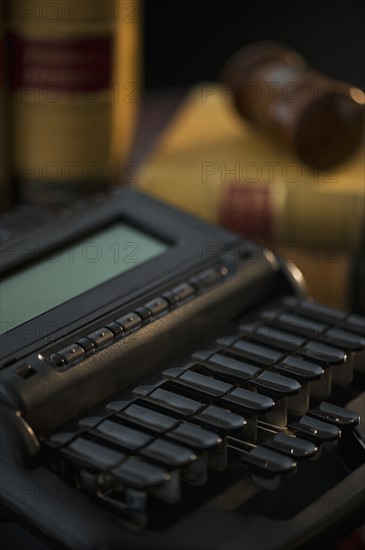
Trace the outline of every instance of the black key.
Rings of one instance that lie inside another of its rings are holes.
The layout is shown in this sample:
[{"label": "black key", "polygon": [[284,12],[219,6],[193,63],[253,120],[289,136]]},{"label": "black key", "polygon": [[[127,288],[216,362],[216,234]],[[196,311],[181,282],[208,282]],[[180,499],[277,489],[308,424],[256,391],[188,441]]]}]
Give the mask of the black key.
[{"label": "black key", "polygon": [[273,477],[279,475],[288,473],[294,470],[296,466],[296,462],[289,457],[264,447],[258,446],[251,451],[246,453],[241,456],[241,460],[246,464],[250,466],[250,470],[255,474],[261,477]]},{"label": "black key", "polygon": [[187,370],[177,378],[174,379],[174,383],[182,386],[197,395],[197,397],[202,396],[205,398],[216,398],[220,397],[232,389],[234,389],[232,385],[198,373],[191,370]]},{"label": "black key", "polygon": [[247,359],[266,366],[269,366],[281,360],[283,356],[283,354],[270,348],[262,346],[258,344],[244,340],[240,339],[232,345],[232,350]]},{"label": "black key", "polygon": [[124,333],[123,327],[118,323],[114,321],[106,325],[106,328],[110,330],[114,335],[116,338]]},{"label": "black key", "polygon": [[324,368],[343,363],[346,359],[346,353],[339,349],[334,347],[329,346],[320,342],[315,341],[311,341],[297,351],[298,354],[324,367]]},{"label": "black key", "polygon": [[170,305],[173,305],[179,302],[180,299],[178,295],[174,294],[170,291],[168,291],[163,294],[163,298],[167,300]]},{"label": "black key", "polygon": [[237,338],[237,336],[230,335],[226,335],[226,336],[219,337],[216,341],[216,343],[218,346],[226,348],[226,347],[230,348],[236,342]]},{"label": "black key", "polygon": [[273,321],[277,319],[280,315],[282,310],[280,309],[265,309],[260,312],[260,317],[266,321]]},{"label": "black key", "polygon": [[193,353],[192,358],[200,362],[201,361],[207,361],[212,355],[218,351],[217,348],[213,347],[208,347]]},{"label": "black key", "polygon": [[149,463],[142,459],[137,457],[131,457],[118,467],[112,470],[113,475],[127,486],[141,490],[146,490],[160,485],[170,480],[171,478],[170,474],[164,469]]},{"label": "black key", "polygon": [[197,458],[195,454],[191,449],[160,439],[156,439],[146,447],[140,451],[140,455],[157,462],[171,469],[185,466],[193,462]]},{"label": "black key", "polygon": [[26,379],[33,375],[37,372],[31,365],[27,363],[24,363],[14,368],[14,372],[21,378]]},{"label": "black key", "polygon": [[145,396],[141,402],[147,401],[156,406],[168,409],[171,414],[177,415],[180,417],[188,417],[196,413],[205,406],[201,403],[173,392],[168,391],[161,388],[158,388],[148,395]]},{"label": "black key", "polygon": [[323,323],[336,324],[344,320],[348,313],[346,312],[322,305],[309,301],[301,301],[297,299],[292,297],[288,297],[283,300],[283,302],[287,307],[295,308],[296,312],[302,315],[311,319],[317,320]]},{"label": "black key", "polygon": [[356,426],[359,422],[360,418],[358,414],[352,411],[326,402],[322,402],[322,403],[313,409],[308,412],[308,416],[309,415],[334,424],[340,428],[352,428]]},{"label": "black key", "polygon": [[341,435],[340,429],[335,425],[304,415],[299,421],[291,424],[288,427],[301,437],[305,439],[308,439],[318,445],[328,442],[336,441]]},{"label": "black key", "polygon": [[150,310],[143,306],[140,306],[134,310],[134,314],[135,313],[140,317],[141,317],[143,321],[145,321],[151,318],[152,314],[152,313]]},{"label": "black key", "polygon": [[181,301],[189,297],[196,292],[193,286],[189,283],[185,282],[178,285],[174,287],[171,291],[171,292],[175,298],[175,301]]},{"label": "black key", "polygon": [[143,432],[110,420],[106,420],[93,429],[91,433],[105,440],[120,446],[127,451],[132,452],[136,451],[140,449],[151,442],[153,438],[152,436]]},{"label": "black key", "polygon": [[137,404],[133,404],[116,414],[116,418],[122,419],[139,426],[147,430],[159,433],[163,433],[175,427],[178,423],[177,419],[149,409]]},{"label": "black key", "polygon": [[139,386],[133,389],[132,392],[134,396],[142,398],[146,397],[154,391],[159,386],[155,384],[156,385],[147,385]]},{"label": "black key", "polygon": [[253,334],[262,326],[262,322],[255,320],[256,321],[240,323],[239,327],[238,328],[240,337],[244,339],[247,337],[249,338]]},{"label": "black key", "polygon": [[76,342],[78,345],[82,346],[85,351],[85,353],[89,353],[93,351],[95,348],[94,344],[89,339],[85,337],[86,338],[82,338]]},{"label": "black key", "polygon": [[222,439],[218,434],[195,425],[187,422],[184,422],[178,426],[167,434],[169,438],[181,443],[185,444],[197,451],[203,451],[214,447],[222,443]]},{"label": "black key", "polygon": [[99,416],[89,416],[87,417],[81,418],[78,422],[78,426],[84,429],[88,430],[92,428],[97,426],[103,419],[103,417]]},{"label": "black key", "polygon": [[203,366],[218,376],[232,382],[243,382],[248,380],[260,372],[260,368],[254,366],[234,358],[217,353],[216,353],[207,360],[207,365]]},{"label": "black key", "polygon": [[55,432],[57,433],[51,435],[46,441],[46,444],[53,448],[58,448],[64,446],[77,436],[77,433],[73,432]]},{"label": "black key", "polygon": [[270,397],[242,388],[237,388],[222,398],[222,405],[226,406],[235,410],[239,409],[241,411],[245,414],[252,416],[270,411],[276,403]]},{"label": "black key", "polygon": [[162,375],[165,379],[169,380],[173,380],[177,378],[187,370],[192,367],[195,363],[188,363],[182,367],[173,367],[163,371]]},{"label": "black key", "polygon": [[154,316],[159,314],[168,309],[169,305],[169,303],[164,298],[160,297],[156,297],[156,298],[150,301],[143,306],[152,312],[150,313]]},{"label": "black key", "polygon": [[347,317],[347,318],[342,324],[341,322],[341,327],[347,329],[347,330],[355,332],[364,336],[365,336],[365,317],[358,315],[352,314]]},{"label": "black key", "polygon": [[301,387],[300,383],[295,380],[279,374],[268,371],[265,371],[257,377],[251,380],[251,384],[260,392],[271,397],[275,400],[298,393]]},{"label": "black key", "polygon": [[272,449],[276,451],[281,452],[292,457],[296,459],[307,458],[313,456],[319,449],[310,441],[287,435],[279,432],[275,435],[273,439],[264,442],[263,445]]},{"label": "black key", "polygon": [[365,346],[365,337],[355,333],[342,329],[343,328],[334,327],[327,332],[321,336],[320,340],[324,342],[347,351],[358,351],[362,350]]},{"label": "black key", "polygon": [[194,285],[198,288],[206,288],[215,284],[221,281],[223,276],[227,273],[223,270],[215,267],[205,270],[195,277],[191,279]]},{"label": "black key", "polygon": [[323,376],[324,372],[323,368],[318,365],[303,360],[296,357],[289,356],[285,358],[283,362],[274,365],[273,370],[274,370],[283,375],[296,380],[302,384],[320,379]]},{"label": "black key", "polygon": [[50,360],[53,364],[57,366],[68,365],[73,363],[83,358],[85,354],[85,350],[80,345],[75,343],[60,350],[58,352],[51,355]]},{"label": "black key", "polygon": [[142,324],[142,319],[138,314],[134,312],[131,312],[115,320],[119,324],[120,324],[125,332],[128,332],[138,327]]},{"label": "black key", "polygon": [[271,325],[276,327],[281,328],[299,335],[307,337],[314,338],[318,336],[328,328],[328,325],[293,314],[284,312],[280,314],[277,312],[277,317],[270,315],[270,312],[264,312],[261,314],[265,319],[269,320]]},{"label": "black key", "polygon": [[208,428],[216,431],[219,433],[228,433],[240,430],[247,425],[247,421],[241,416],[221,407],[211,405],[206,407],[204,411],[195,415],[191,420]]},{"label": "black key", "polygon": [[106,409],[108,412],[117,413],[124,409],[129,405],[133,403],[133,401],[114,401],[110,403],[109,402],[106,406]]},{"label": "black key", "polygon": [[114,467],[120,462],[125,459],[125,454],[89,440],[82,437],[79,437],[74,440],[66,447],[61,450],[63,455],[70,460],[87,469],[95,471],[105,470]]},{"label": "black key", "polygon": [[86,336],[93,343],[96,348],[100,347],[113,341],[114,337],[114,336],[113,332],[105,327],[104,327]]},{"label": "black key", "polygon": [[275,348],[286,351],[292,351],[306,343],[306,340],[294,334],[272,326],[263,326],[258,328],[255,332],[250,335],[250,339],[261,342]]}]

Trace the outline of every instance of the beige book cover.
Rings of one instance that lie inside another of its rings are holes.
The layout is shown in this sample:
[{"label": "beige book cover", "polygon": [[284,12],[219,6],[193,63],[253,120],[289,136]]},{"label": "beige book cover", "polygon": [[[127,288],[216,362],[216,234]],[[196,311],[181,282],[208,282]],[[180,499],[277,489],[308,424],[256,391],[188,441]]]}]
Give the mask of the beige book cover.
[{"label": "beige book cover", "polygon": [[345,250],[362,250],[364,242],[365,186],[365,162],[364,149],[360,148],[344,163],[324,171],[306,166],[285,152],[280,150],[265,136],[239,117],[234,109],[229,95],[224,95],[221,85],[212,83],[201,83],[194,88],[156,146],[142,170],[140,184],[143,189],[208,220],[228,226],[244,233],[248,236],[275,241],[301,242],[305,244],[318,245],[333,243]]},{"label": "beige book cover", "polygon": [[349,254],[363,250],[364,240],[364,187],[364,151],[361,147],[347,162],[324,171],[310,168],[276,147],[268,138],[238,116],[231,102],[231,98],[218,83],[203,82],[195,86],[190,92],[177,113],[155,145],[152,152],[140,172],[139,185],[144,191],[211,222],[226,226],[260,242],[269,244],[285,257],[302,268],[312,294],[326,303],[344,307],[348,296],[345,284],[349,268]]}]

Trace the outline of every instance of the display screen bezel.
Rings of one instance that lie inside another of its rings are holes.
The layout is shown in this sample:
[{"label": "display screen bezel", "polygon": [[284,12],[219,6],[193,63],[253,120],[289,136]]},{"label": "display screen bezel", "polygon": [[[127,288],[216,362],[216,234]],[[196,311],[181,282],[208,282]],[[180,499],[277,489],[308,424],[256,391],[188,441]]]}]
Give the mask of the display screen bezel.
[{"label": "display screen bezel", "polygon": [[[25,239],[12,244],[13,254],[3,254],[1,260],[1,276],[6,276],[33,261],[37,261],[39,254],[24,256],[21,249],[30,251],[39,248],[42,254],[48,254],[67,243],[72,243],[101,228],[120,220],[171,245],[166,252],[120,275],[1,335],[1,361],[16,360],[27,352],[43,347],[76,331],[98,318],[148,294],[153,289],[178,279],[183,273],[187,273],[209,262],[220,254],[224,245],[237,241],[237,237],[230,233],[204,223],[141,194],[130,192],[120,197],[112,198],[94,207],[68,217],[66,221],[61,218],[48,226],[46,232],[40,228]],[[226,240],[222,243],[222,236],[226,236]]]}]

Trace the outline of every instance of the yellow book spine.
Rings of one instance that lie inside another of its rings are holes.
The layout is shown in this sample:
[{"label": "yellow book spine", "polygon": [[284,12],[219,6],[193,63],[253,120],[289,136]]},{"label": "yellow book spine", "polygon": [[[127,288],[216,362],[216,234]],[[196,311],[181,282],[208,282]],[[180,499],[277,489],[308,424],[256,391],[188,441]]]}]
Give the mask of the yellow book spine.
[{"label": "yellow book spine", "polygon": [[254,239],[274,243],[298,243],[309,246],[332,246],[339,250],[358,252],[364,250],[365,232],[364,234],[365,207],[364,194],[360,192],[341,190],[335,192],[310,186],[279,183],[259,183],[253,184],[241,182],[222,184],[217,204],[217,221],[224,226]]},{"label": "yellow book spine", "polygon": [[338,250],[360,253],[364,253],[365,223],[365,151],[364,144],[346,162],[332,166],[324,171],[308,167],[276,148],[250,125],[240,120],[225,97],[220,94],[218,83],[202,83],[192,89],[179,111],[155,146],[154,150],[141,170],[140,186],[143,190],[212,222],[228,227],[250,238],[269,243],[291,243],[314,247],[334,247]]},{"label": "yellow book spine", "polygon": [[10,126],[10,157],[12,169],[17,179],[37,194],[41,185],[55,188],[59,185],[86,190],[100,188],[107,184],[120,183],[120,164],[127,161],[132,134],[132,130],[139,97],[139,84],[136,54],[140,13],[138,1],[95,1],[81,0],[74,3],[57,0],[53,2],[24,0],[10,2],[9,25],[10,60],[10,99],[11,103]]}]

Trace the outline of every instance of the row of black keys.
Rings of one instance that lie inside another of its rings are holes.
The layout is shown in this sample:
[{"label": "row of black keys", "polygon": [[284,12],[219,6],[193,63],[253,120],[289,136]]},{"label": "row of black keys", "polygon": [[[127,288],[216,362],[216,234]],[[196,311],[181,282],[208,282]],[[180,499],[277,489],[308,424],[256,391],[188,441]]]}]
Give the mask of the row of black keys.
[{"label": "row of black keys", "polygon": [[[170,481],[172,472],[183,468],[183,479],[200,485],[206,482],[207,468],[222,471],[227,467],[227,442],[245,441],[246,418],[215,405],[201,405],[201,410],[192,416],[181,418],[160,411],[150,409],[143,399],[130,404],[120,402],[111,404],[108,410],[120,410],[107,418],[91,417],[82,420],[81,425],[86,431],[79,434],[58,434],[47,442],[52,446],[60,446],[63,457],[75,464],[77,468],[98,474],[107,472],[128,487],[147,491]],[[321,445],[338,440],[342,430],[355,428],[359,419],[355,413],[323,402],[289,427],[289,432],[272,434],[260,445],[254,446],[247,452],[242,453],[241,460],[248,465],[255,474],[264,477],[272,477],[292,471],[296,466],[296,461],[313,456]],[[178,489],[170,499],[175,502],[180,498]]]},{"label": "row of black keys", "polygon": [[[156,387],[146,386],[135,389],[136,400],[132,403],[114,402],[107,407],[107,417],[90,417],[82,419],[76,431],[56,434],[48,440],[49,445],[61,448],[62,455],[81,469],[96,473],[109,472],[117,483],[140,490],[158,490],[161,497],[174,501],[178,499],[178,491],[161,491],[160,487],[171,484],[172,473],[181,470],[184,478],[199,485],[205,482],[207,466],[222,471],[227,465],[226,443],[251,441],[250,452],[243,452],[241,458],[258,475],[268,477],[291,471],[296,465],[296,460],[314,455],[321,444],[339,439],[341,430],[354,427],[358,421],[357,414],[329,404],[321,404],[289,425],[288,429],[261,438],[263,443],[255,447],[257,432],[265,434],[265,426],[262,422],[281,400],[286,403],[286,398],[309,390],[314,381],[323,378],[325,369],[339,363],[344,370],[349,366],[345,362],[349,352],[358,351],[364,347],[362,318],[342,314],[340,322],[336,317],[336,312],[315,304],[286,299],[279,309],[262,312],[259,321],[244,327],[249,340],[235,337],[229,344],[221,339],[216,342],[217,348],[195,353],[193,361],[182,367],[164,371],[162,383]],[[287,342],[292,338],[299,345],[290,351],[307,348],[309,343],[297,340],[300,336],[324,338],[332,331],[332,337],[339,332],[342,342],[346,341],[346,349],[317,342],[322,352],[306,358],[287,355]],[[281,330],[272,348],[259,344],[251,336],[266,337],[264,329]],[[339,322],[347,323],[346,328],[338,327]]]}]

